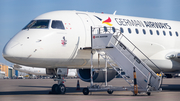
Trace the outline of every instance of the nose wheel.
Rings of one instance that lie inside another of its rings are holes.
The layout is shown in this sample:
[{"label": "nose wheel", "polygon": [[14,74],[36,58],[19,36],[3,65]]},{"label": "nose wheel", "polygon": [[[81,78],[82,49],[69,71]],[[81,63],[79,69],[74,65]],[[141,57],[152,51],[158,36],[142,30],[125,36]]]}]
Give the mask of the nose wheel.
[{"label": "nose wheel", "polygon": [[52,92],[50,93],[55,94],[65,94],[66,90],[66,88],[64,84],[63,84],[65,81],[63,77],[62,79],[60,75],[58,75],[55,79],[54,77],[54,81],[58,81],[58,84],[54,84],[52,87]]},{"label": "nose wheel", "polygon": [[61,85],[55,84],[52,86],[52,92],[56,94],[65,94],[66,90],[66,88],[64,84],[59,84]]},{"label": "nose wheel", "polygon": [[60,84],[59,86],[60,90],[60,94],[65,94],[66,90],[66,88],[64,84]]}]

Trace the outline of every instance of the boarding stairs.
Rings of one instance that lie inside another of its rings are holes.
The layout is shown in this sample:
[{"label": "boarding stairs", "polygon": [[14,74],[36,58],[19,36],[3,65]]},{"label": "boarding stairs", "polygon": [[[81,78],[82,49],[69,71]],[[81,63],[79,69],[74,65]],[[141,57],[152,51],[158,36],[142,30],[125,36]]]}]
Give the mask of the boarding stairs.
[{"label": "boarding stairs", "polygon": [[[162,77],[157,76],[156,73],[145,63],[150,63],[155,67],[161,71],[148,57],[131,42],[128,38],[123,35],[119,29],[115,29],[114,27],[91,27],[92,49],[93,50],[97,51],[107,62],[108,63],[113,67],[115,71],[123,77],[129,85],[133,88],[134,84],[134,81],[133,68],[135,68],[136,72],[137,81],[138,89],[139,92],[144,92],[161,91],[161,88],[160,88],[162,81]],[[137,57],[139,56],[144,58],[145,61],[143,61]],[[123,75],[122,75],[122,71],[126,73]],[[137,55],[134,54],[138,54],[138,56]]]}]

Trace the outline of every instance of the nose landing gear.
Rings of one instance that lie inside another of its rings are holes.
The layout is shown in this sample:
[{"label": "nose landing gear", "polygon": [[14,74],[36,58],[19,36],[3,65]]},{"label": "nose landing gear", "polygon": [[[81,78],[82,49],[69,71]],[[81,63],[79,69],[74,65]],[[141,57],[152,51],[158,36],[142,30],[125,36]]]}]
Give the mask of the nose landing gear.
[{"label": "nose landing gear", "polygon": [[52,93],[55,94],[65,94],[66,90],[66,88],[64,84],[63,83],[65,80],[62,79],[61,76],[58,76],[58,78],[55,78],[54,81],[58,81],[58,84],[54,84],[52,87]]}]

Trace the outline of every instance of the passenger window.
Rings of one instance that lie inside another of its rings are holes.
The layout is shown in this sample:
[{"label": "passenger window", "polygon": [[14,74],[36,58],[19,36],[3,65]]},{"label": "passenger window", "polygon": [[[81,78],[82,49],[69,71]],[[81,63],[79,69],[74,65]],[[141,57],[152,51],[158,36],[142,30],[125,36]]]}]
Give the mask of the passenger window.
[{"label": "passenger window", "polygon": [[150,34],[153,35],[152,29],[151,31],[150,29]]},{"label": "passenger window", "polygon": [[128,28],[128,31],[131,35],[131,30],[132,29]]},{"label": "passenger window", "polygon": [[144,30],[143,28],[143,33],[146,34],[145,28]]},{"label": "passenger window", "polygon": [[139,34],[139,33],[138,29],[135,29],[136,33]]},{"label": "passenger window", "polygon": [[157,30],[156,29],[157,35],[159,35],[159,31]]},{"label": "passenger window", "polygon": [[122,27],[120,29],[121,33],[124,33],[124,31]]},{"label": "passenger window", "polygon": [[170,36],[172,36],[172,32],[170,30],[169,32]]},{"label": "passenger window", "polygon": [[165,37],[166,35],[165,31],[164,30],[163,33]]},{"label": "passenger window", "polygon": [[53,19],[51,27],[54,29],[65,29],[63,24],[62,21],[54,20]]},{"label": "passenger window", "polygon": [[176,36],[178,36],[178,32],[174,32],[176,33]]}]

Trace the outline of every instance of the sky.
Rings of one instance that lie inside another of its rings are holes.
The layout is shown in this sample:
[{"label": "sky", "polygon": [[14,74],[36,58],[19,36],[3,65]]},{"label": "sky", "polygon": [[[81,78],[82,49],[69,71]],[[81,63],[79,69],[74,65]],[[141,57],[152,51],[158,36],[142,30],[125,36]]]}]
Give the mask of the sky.
[{"label": "sky", "polygon": [[0,59],[0,63],[3,63],[10,66],[14,64],[7,61],[3,58],[2,53],[4,47],[7,42],[33,19],[41,14],[53,11],[62,10],[71,10],[84,11],[101,13],[102,12],[110,14],[113,14],[115,10],[116,12],[117,10],[116,15],[121,15],[132,16],[141,17],[152,18],[170,20],[180,21],[180,0],[0,0],[0,53],[1,51]]}]

